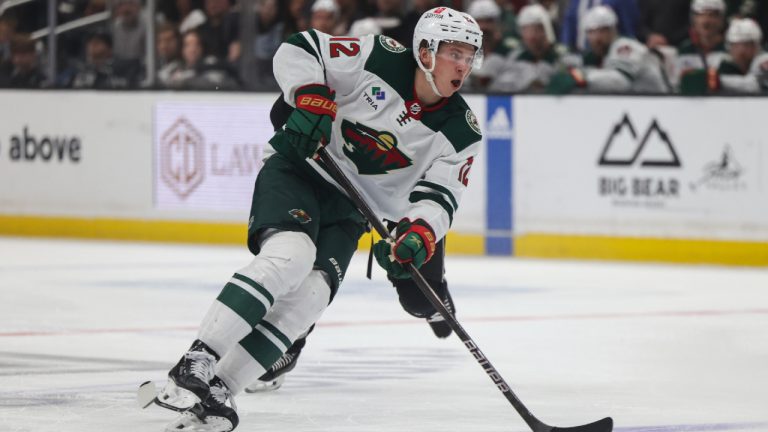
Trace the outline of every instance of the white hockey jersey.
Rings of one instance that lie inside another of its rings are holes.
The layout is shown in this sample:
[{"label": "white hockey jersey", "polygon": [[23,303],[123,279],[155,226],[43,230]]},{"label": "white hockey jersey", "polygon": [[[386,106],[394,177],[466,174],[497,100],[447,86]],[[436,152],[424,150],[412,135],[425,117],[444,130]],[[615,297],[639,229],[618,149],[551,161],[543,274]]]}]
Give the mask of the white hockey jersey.
[{"label": "white hockey jersey", "polygon": [[750,94],[758,94],[768,90],[768,53],[762,51],[752,61],[749,71],[745,75],[726,73],[722,72],[722,66],[730,62],[730,57],[721,64],[721,72],[720,76],[721,86],[724,92]]},{"label": "white hockey jersey", "polygon": [[[425,220],[433,229],[438,240],[446,234],[468,183],[469,170],[478,151],[481,134],[477,119],[460,95],[456,94],[431,107],[422,106],[414,94],[414,77],[418,69],[412,51],[386,36],[334,37],[312,30],[292,35],[278,50],[274,59],[274,73],[287,103],[294,107],[294,91],[300,87],[312,83],[325,84],[335,91],[338,110],[327,149],[380,218],[396,221],[404,217]],[[330,183],[336,184],[316,160],[308,160],[311,167]]]},{"label": "white hockey jersey", "polygon": [[588,89],[597,92],[631,92],[654,93],[665,93],[670,91],[663,78],[661,62],[651,54],[645,46],[635,40],[624,37],[619,37],[611,45],[601,67],[587,66],[584,71]]}]

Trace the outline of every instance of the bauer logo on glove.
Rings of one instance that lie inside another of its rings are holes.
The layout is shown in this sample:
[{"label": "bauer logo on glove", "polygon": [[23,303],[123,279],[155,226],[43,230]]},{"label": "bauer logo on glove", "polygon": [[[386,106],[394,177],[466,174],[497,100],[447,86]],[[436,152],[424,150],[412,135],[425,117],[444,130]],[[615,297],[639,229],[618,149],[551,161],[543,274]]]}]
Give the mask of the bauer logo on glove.
[{"label": "bauer logo on glove", "polygon": [[408,278],[410,274],[405,264],[411,263],[418,269],[433,256],[436,246],[436,241],[434,233],[430,226],[423,219],[418,219],[412,222],[405,217],[398,224],[394,243],[383,239],[374,245],[373,252],[380,266],[384,268],[390,276],[397,278]]},{"label": "bauer logo on glove", "polygon": [[295,108],[286,121],[284,138],[269,141],[279,153],[289,158],[307,159],[314,156],[318,149],[330,142],[331,136],[332,124],[336,117],[337,107],[335,100],[335,92],[325,85],[317,84],[312,84],[298,88],[295,92]]}]

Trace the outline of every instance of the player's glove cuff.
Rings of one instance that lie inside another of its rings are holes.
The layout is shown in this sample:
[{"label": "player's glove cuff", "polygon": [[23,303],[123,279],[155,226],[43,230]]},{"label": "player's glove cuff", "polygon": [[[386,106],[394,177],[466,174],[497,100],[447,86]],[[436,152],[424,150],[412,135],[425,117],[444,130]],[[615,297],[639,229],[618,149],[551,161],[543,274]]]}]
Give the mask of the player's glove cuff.
[{"label": "player's glove cuff", "polygon": [[335,120],[338,105],[334,102],[336,93],[327,86],[319,84],[310,84],[298,88],[295,92],[295,104],[297,109],[302,109],[318,115],[326,115],[330,116],[332,120]]}]

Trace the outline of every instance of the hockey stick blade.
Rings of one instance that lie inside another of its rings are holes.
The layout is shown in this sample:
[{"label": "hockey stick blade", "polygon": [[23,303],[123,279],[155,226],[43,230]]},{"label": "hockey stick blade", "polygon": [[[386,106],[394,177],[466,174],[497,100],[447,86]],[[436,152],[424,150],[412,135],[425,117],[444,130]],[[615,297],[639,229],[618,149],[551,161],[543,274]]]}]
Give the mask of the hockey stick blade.
[{"label": "hockey stick blade", "polygon": [[141,409],[145,409],[154,402],[156,398],[158,393],[157,388],[154,382],[150,381],[146,381],[140,385],[137,394],[137,404]]},{"label": "hockey stick blade", "polygon": [[[559,428],[550,426],[540,421],[523,403],[515,394],[478,346],[456,319],[447,309],[441,300],[420,272],[413,264],[409,262],[407,266],[412,279],[418,288],[432,305],[442,316],[449,327],[453,330],[488,376],[530,428],[534,432],[612,432],[613,422],[610,417],[587,425],[569,428]],[[325,167],[332,177],[346,193],[362,214],[381,237],[394,243],[394,238],[374,212],[360,193],[347,177],[325,148],[321,147],[317,152]]]},{"label": "hockey stick blade", "polygon": [[613,429],[613,421],[611,417],[607,417],[603,419],[586,425],[571,427],[555,427],[551,429],[551,432],[611,432]]}]

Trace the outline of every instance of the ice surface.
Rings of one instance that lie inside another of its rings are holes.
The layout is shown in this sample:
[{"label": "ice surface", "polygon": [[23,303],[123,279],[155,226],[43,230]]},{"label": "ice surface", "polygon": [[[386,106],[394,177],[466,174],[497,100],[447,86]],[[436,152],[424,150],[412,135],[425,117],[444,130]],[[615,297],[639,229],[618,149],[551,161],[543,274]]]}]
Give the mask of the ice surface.
[{"label": "ice surface", "polygon": [[[460,321],[517,394],[541,420],[561,427],[585,423],[611,415],[618,431],[768,431],[768,271],[764,269],[574,262],[448,257],[448,277]],[[21,432],[159,431],[175,416],[154,406],[140,412],[134,402],[136,387],[145,380],[161,380],[195,336],[195,328],[228,277],[250,259],[246,248],[0,238],[0,431]],[[364,279],[366,255],[355,256],[341,291],[312,335],[298,365],[278,392],[266,394],[243,394],[236,397],[242,421],[238,431],[332,432],[427,431],[527,431],[527,427],[457,339],[436,340],[426,324],[403,313],[382,272],[375,272],[373,282]]]}]

